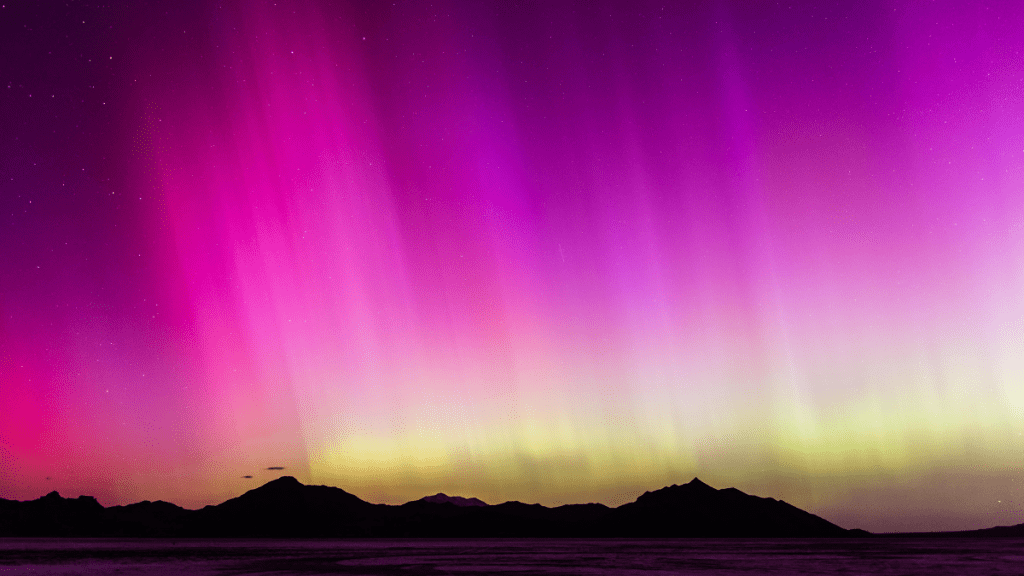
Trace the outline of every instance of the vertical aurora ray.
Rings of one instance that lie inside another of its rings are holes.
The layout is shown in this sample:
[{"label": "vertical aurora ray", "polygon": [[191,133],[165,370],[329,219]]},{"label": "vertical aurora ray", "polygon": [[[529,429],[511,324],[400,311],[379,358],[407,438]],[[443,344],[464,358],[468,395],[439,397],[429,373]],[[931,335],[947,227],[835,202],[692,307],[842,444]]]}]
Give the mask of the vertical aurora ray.
[{"label": "vertical aurora ray", "polygon": [[[18,419],[0,422],[1,496],[32,497],[61,473],[61,490],[96,493],[104,503],[161,498],[196,506],[247,489],[237,478],[281,465],[304,481],[337,485],[370,500],[396,502],[439,491],[500,500],[622,503],[644,490],[693,477],[787,500],[843,524],[871,529],[937,529],[1019,522],[1024,509],[1018,465],[1024,445],[1024,275],[1024,99],[1020,99],[1021,10],[881,2],[851,8],[698,3],[686,8],[649,3],[483,7],[464,2],[400,3],[228,2],[195,10],[135,13],[144,37],[133,36],[123,114],[128,146],[113,137],[100,147],[133,150],[115,170],[126,175],[109,205],[80,199],[82,211],[118,225],[100,232],[88,220],[11,220],[37,236],[4,275],[0,404]],[[81,239],[72,268],[42,278],[30,268],[59,244],[50,227]],[[82,175],[75,189],[107,189]]]}]

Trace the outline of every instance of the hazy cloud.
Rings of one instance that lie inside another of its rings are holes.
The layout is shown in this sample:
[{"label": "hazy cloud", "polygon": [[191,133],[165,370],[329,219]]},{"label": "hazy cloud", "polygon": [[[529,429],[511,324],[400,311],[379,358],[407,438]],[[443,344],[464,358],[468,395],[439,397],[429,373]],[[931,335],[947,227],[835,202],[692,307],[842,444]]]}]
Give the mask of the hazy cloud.
[{"label": "hazy cloud", "polygon": [[283,470],[286,468],[282,466],[272,466],[270,467],[269,467],[265,470]]},{"label": "hazy cloud", "polygon": [[246,475],[241,478],[247,479],[251,479],[254,477],[251,475]]}]

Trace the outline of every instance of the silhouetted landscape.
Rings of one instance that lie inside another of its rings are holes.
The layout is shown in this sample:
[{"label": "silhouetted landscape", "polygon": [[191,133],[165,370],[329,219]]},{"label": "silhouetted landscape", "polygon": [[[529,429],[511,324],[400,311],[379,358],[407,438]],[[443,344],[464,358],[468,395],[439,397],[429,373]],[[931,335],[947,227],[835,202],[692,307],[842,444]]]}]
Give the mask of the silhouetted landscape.
[{"label": "silhouetted landscape", "polygon": [[[371,504],[337,487],[303,485],[293,477],[285,476],[219,504],[192,511],[163,501],[104,507],[93,497],[63,498],[56,491],[33,501],[0,500],[0,536],[17,537],[183,537],[204,538],[429,537],[433,538],[502,537],[654,538],[667,537],[784,537],[788,538],[865,537],[873,535],[860,529],[846,529],[780,500],[752,496],[734,488],[716,489],[695,478],[690,482],[645,493],[632,502],[613,508],[600,504],[577,504],[552,507],[513,501],[491,506],[477,499],[438,494],[400,505]],[[920,534],[914,536],[1024,536],[1024,525],[963,532]]]},{"label": "silhouetted landscape", "polygon": [[[592,503],[552,507],[514,502],[490,505],[478,499],[437,494],[400,505],[371,504],[339,488],[305,485],[287,475],[220,504],[192,511],[163,501],[104,507],[93,497],[64,498],[55,492],[27,502],[0,499],[0,571],[30,574],[129,573],[142,575],[191,574],[425,574],[457,572],[469,576],[511,571],[553,575],[578,574],[583,569],[592,574],[651,573],[719,574],[723,571],[765,574],[1017,574],[1023,525],[962,532],[876,535],[858,529],[845,529],[782,501],[750,495],[733,488],[717,490],[698,480],[649,492],[617,508]],[[85,565],[91,572],[75,572]]]}]

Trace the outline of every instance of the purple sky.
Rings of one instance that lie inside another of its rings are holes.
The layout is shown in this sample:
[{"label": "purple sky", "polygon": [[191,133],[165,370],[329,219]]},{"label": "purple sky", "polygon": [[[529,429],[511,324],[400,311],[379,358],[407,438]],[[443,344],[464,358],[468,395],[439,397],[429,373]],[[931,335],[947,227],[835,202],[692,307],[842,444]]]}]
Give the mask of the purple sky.
[{"label": "purple sky", "polygon": [[191,507],[222,501],[275,476],[274,465],[306,482],[336,485],[373,502],[401,502],[441,491],[484,499],[621,504],[648,490],[699,476],[710,484],[783,499],[842,525],[880,531],[972,528],[1024,522],[1024,7],[1008,2],[579,2],[233,2],[6,3],[0,17],[0,497],[27,499],[49,492],[96,495],[104,505],[160,498]]}]

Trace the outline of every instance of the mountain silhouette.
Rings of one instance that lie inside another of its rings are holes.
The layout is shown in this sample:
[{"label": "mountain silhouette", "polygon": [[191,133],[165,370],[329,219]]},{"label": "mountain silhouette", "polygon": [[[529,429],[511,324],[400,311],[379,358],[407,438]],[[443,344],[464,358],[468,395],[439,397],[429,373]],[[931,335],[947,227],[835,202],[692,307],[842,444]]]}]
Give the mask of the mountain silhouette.
[{"label": "mountain silhouette", "polygon": [[614,508],[599,504],[571,504],[552,508],[519,502],[489,505],[477,499],[438,494],[396,506],[369,503],[337,487],[304,485],[291,476],[284,476],[220,504],[192,511],[161,501],[103,508],[93,497],[66,499],[54,492],[36,500],[24,502],[0,499],[0,536],[237,537],[439,537],[448,538],[471,537],[842,537],[871,535],[861,530],[847,530],[782,501],[749,495],[734,488],[718,490],[694,478],[691,482],[644,493],[636,501]]},{"label": "mountain silhouette", "polygon": [[197,511],[186,520],[184,533],[190,536],[211,537],[225,535],[271,537],[357,535],[343,528],[361,524],[373,524],[374,519],[371,511],[378,507],[338,488],[323,486],[307,486],[290,476],[284,476],[216,506],[207,506]]},{"label": "mountain silhouette", "polygon": [[105,510],[94,497],[82,496],[76,499],[67,499],[60,496],[58,492],[54,491],[36,500],[24,502],[0,499],[0,536],[88,536],[103,524]]},{"label": "mountain silhouette", "polygon": [[695,477],[691,482],[680,486],[674,485],[641,495],[637,500],[614,509],[610,513],[616,535],[649,536],[773,537],[843,536],[847,531],[825,520],[782,501],[749,495],[735,488],[716,490]]},{"label": "mountain silhouette", "polygon": [[168,537],[181,533],[185,520],[194,512],[163,501],[144,501],[133,504],[106,508],[104,512],[105,532],[111,535],[123,536]]},{"label": "mountain silhouette", "polygon": [[439,493],[433,496],[428,496],[421,499],[422,501],[436,504],[447,503],[462,507],[469,506],[487,506],[487,504],[476,498],[465,498],[457,496],[449,496],[443,493]]}]

